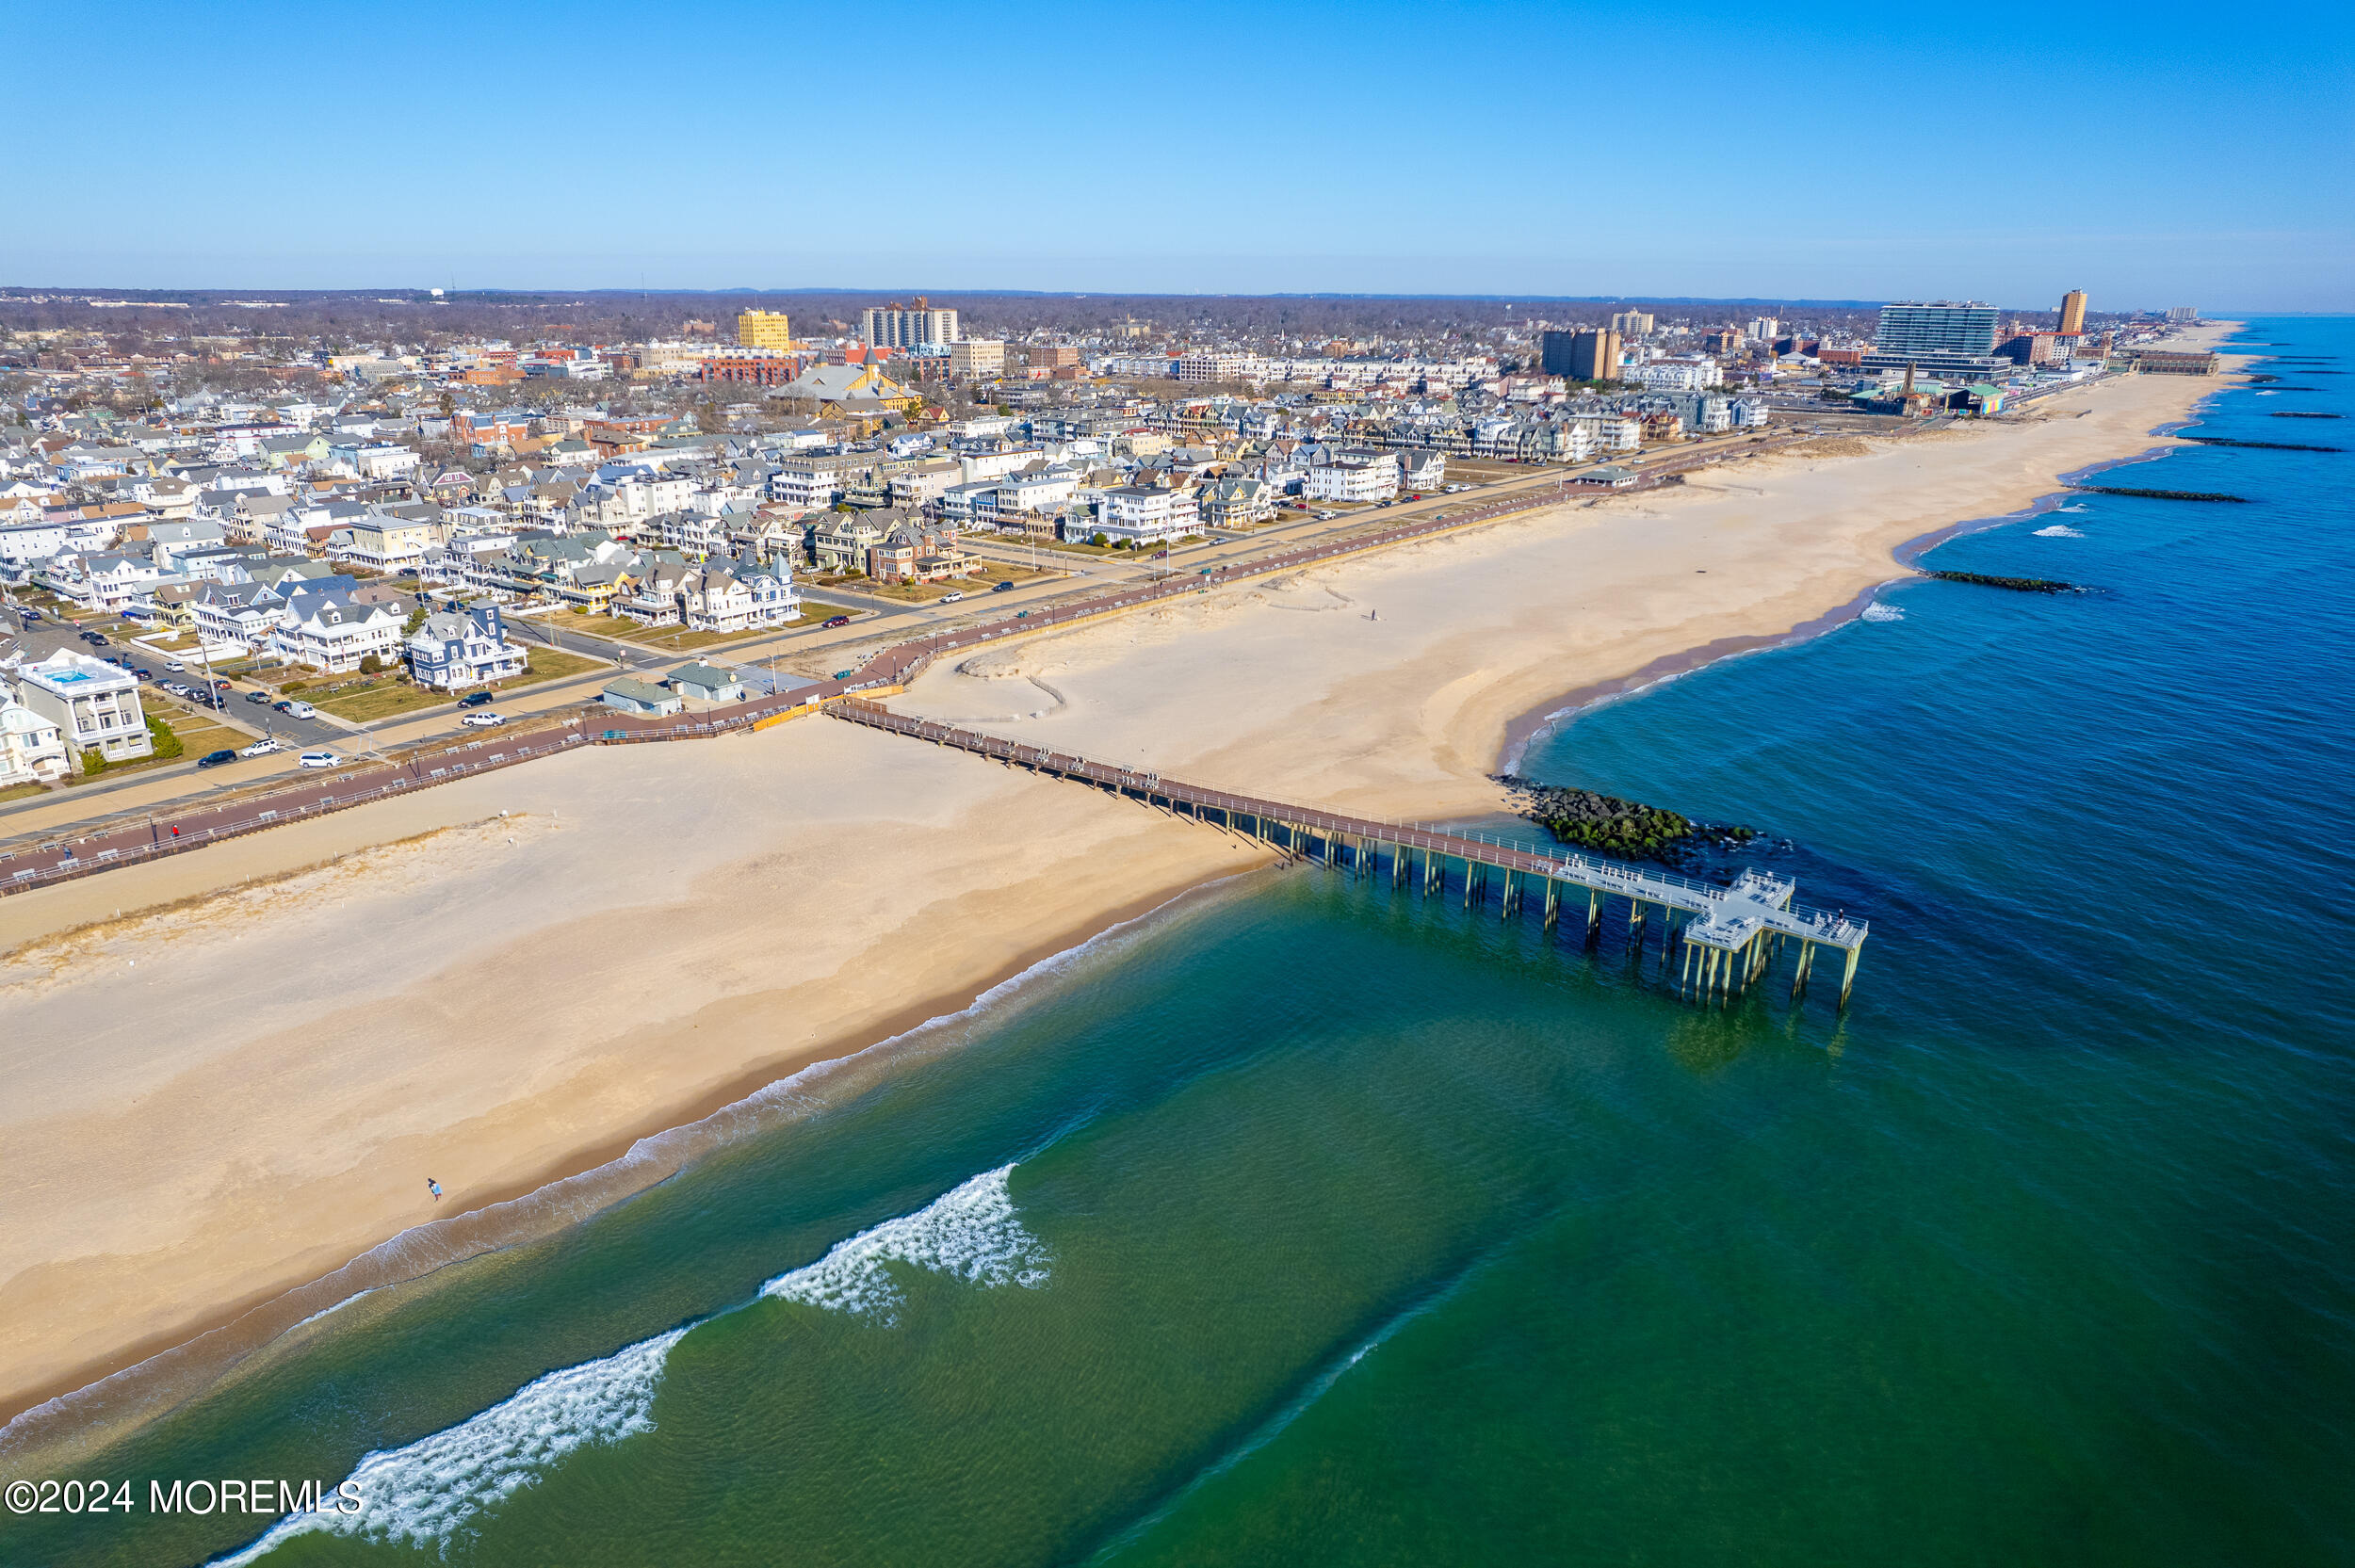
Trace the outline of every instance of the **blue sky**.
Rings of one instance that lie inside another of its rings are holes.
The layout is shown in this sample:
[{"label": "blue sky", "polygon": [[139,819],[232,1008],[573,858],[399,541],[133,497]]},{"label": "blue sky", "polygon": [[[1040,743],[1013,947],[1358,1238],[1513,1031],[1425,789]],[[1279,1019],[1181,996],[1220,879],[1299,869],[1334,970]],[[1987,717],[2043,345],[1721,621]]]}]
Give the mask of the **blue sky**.
[{"label": "blue sky", "polygon": [[785,5],[62,5],[0,0],[13,100],[0,283],[132,286],[789,287],[1745,296],[1807,298],[1974,297],[2031,306],[2084,285],[2099,306],[2355,310],[2355,32],[2345,7],[1680,5],[1645,9],[1587,4]]}]

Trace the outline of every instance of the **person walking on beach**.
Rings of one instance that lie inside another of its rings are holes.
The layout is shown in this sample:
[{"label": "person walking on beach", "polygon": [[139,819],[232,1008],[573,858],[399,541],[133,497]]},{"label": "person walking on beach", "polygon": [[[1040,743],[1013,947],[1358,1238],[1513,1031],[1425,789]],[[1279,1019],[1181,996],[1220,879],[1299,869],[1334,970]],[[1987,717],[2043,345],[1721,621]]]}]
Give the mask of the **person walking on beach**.
[{"label": "person walking on beach", "polygon": [[427,1185],[433,1198],[436,1202],[440,1201],[443,1195],[443,1189],[440,1184],[429,1175],[426,1179]]}]

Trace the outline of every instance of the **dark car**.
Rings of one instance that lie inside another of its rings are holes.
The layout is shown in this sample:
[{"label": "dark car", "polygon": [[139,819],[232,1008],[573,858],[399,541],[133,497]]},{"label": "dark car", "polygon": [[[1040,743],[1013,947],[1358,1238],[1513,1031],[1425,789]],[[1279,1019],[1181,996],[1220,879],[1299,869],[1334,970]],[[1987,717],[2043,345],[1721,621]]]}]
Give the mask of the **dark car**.
[{"label": "dark car", "polygon": [[847,615],[836,615],[826,620],[821,624],[826,627],[836,627],[850,624],[851,618]]},{"label": "dark car", "polygon": [[198,760],[199,768],[210,768],[234,762],[236,758],[236,752],[229,750],[219,750],[208,753]]},{"label": "dark car", "polygon": [[459,700],[457,705],[463,708],[473,708],[482,706],[495,701],[495,694],[488,690],[483,690],[472,693]]},{"label": "dark car", "polygon": [[995,592],[1012,591],[1015,586],[1014,582],[1007,580],[994,584],[990,591]]},{"label": "dark car", "polygon": [[284,713],[291,712],[293,704],[292,700],[281,700],[270,704],[275,711]]}]

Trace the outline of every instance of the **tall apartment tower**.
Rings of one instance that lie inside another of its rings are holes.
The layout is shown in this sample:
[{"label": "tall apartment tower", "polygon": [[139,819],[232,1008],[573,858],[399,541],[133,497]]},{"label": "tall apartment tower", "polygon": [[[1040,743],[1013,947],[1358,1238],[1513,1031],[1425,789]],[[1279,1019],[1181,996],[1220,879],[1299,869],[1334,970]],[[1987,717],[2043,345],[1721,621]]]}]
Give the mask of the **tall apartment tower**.
[{"label": "tall apartment tower", "polygon": [[918,298],[911,309],[894,301],[884,307],[868,309],[862,314],[861,336],[869,346],[900,348],[951,345],[961,337],[957,310],[931,308],[925,299]]},{"label": "tall apartment tower", "polygon": [[788,318],[785,313],[753,309],[739,314],[737,322],[737,337],[740,347],[784,350],[791,348]]},{"label": "tall apartment tower", "polygon": [[2084,290],[2071,290],[2064,295],[2060,305],[2058,332],[2064,335],[2079,335],[2084,332],[2087,296]]},{"label": "tall apartment tower", "polygon": [[1620,338],[1616,330],[1549,331],[1541,335],[1541,369],[1544,374],[1580,380],[1616,380],[1619,370]]},{"label": "tall apartment tower", "polygon": [[1654,330],[1654,316],[1650,312],[1628,311],[1613,315],[1609,327],[1626,338],[1648,336]]}]

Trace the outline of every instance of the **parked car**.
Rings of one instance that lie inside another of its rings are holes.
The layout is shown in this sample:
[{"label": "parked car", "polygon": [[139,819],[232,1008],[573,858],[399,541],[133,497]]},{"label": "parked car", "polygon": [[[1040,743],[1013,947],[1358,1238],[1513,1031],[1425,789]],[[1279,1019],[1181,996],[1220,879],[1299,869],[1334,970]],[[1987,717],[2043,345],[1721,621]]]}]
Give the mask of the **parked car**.
[{"label": "parked car", "polygon": [[489,727],[500,725],[506,721],[503,716],[494,712],[480,711],[465,715],[462,720],[462,724],[468,727]]},{"label": "parked car", "polygon": [[471,693],[460,699],[457,705],[463,708],[473,708],[484,706],[495,700],[495,694],[487,689]]},{"label": "parked car", "polygon": [[270,701],[266,692],[258,689],[247,690],[244,695],[247,702],[251,703],[263,704],[268,704]]},{"label": "parked car", "polygon": [[156,678],[153,671],[143,668],[135,671],[136,678],[140,681],[151,682]]},{"label": "parked car", "polygon": [[284,749],[282,743],[271,737],[265,737],[255,741],[241,749],[237,754],[248,758],[262,756],[277,752]]},{"label": "parked car", "polygon": [[41,612],[31,608],[24,608],[20,611],[21,617],[25,624],[40,623],[43,619]]},{"label": "parked car", "polygon": [[1016,585],[1010,580],[1002,580],[993,585],[991,592],[1004,592],[1013,590]]},{"label": "parked car", "polygon": [[211,768],[234,762],[236,758],[236,753],[229,750],[219,750],[206,754],[199,759],[198,764],[200,768]]},{"label": "parked car", "polygon": [[961,601],[965,596],[962,590],[951,590],[942,595],[938,603],[947,604]]},{"label": "parked car", "polygon": [[184,673],[187,668],[184,662],[177,661],[170,661],[166,667],[171,673]]},{"label": "parked car", "polygon": [[841,614],[831,617],[822,622],[823,627],[837,627],[849,624],[852,618],[846,614]]},{"label": "parked car", "polygon": [[338,766],[341,760],[336,752],[330,751],[316,751],[301,753],[298,760],[301,767],[309,768],[327,768]]}]

